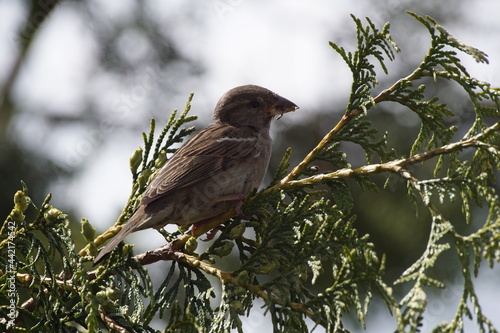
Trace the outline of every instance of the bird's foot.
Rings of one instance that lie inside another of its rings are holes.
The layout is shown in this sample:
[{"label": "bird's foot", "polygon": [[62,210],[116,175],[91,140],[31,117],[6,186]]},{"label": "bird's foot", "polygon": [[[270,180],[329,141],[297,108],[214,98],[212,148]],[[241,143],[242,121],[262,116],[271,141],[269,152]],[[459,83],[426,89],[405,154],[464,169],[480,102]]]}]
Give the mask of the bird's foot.
[{"label": "bird's foot", "polygon": [[218,227],[211,230],[207,233],[206,234],[206,238],[200,240],[206,242],[212,240],[216,235],[219,230],[219,228]]},{"label": "bird's foot", "polygon": [[[195,237],[197,229],[201,227],[203,225],[207,223],[213,219],[206,219],[192,224],[191,229],[191,234],[194,238]],[[206,233],[207,238],[205,239],[199,239],[206,242],[213,239],[219,230],[219,229],[217,226]]]}]

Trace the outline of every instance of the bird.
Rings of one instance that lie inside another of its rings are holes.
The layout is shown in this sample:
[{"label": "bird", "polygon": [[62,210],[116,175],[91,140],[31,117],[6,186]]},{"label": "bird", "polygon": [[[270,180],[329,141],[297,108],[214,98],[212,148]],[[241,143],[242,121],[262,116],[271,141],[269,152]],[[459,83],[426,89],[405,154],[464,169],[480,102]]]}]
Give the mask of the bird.
[{"label": "bird", "polygon": [[296,104],[265,88],[255,85],[242,85],[234,88],[225,93],[216,104],[213,116],[214,122],[193,136],[180,147],[157,173],[145,190],[137,208],[128,221],[95,258],[94,265],[98,264],[130,233],[150,228],[160,229],[168,224],[176,224],[180,226],[187,226],[205,221],[234,209],[237,213],[241,213],[241,206],[247,195],[259,187],[266,173],[270,159],[272,147],[272,140],[270,136],[270,125],[273,118],[298,109]]}]

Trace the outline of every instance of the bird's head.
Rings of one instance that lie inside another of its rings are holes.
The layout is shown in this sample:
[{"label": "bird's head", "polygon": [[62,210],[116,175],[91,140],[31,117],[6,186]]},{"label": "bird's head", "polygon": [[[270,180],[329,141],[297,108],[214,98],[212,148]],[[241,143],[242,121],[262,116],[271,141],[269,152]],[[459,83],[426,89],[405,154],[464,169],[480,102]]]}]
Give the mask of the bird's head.
[{"label": "bird's head", "polygon": [[215,107],[214,116],[215,120],[234,126],[250,126],[259,129],[268,127],[272,118],[277,115],[281,115],[288,112],[298,109],[297,105],[267,89],[256,85],[245,85],[231,89],[222,96]]}]

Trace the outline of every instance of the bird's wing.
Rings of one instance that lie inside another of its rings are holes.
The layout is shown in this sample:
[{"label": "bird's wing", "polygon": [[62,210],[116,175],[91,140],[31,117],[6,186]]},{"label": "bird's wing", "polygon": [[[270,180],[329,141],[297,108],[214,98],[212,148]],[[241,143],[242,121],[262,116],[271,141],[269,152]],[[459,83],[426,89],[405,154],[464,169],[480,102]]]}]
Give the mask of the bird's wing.
[{"label": "bird's wing", "polygon": [[175,191],[203,181],[216,175],[219,171],[223,171],[242,160],[258,156],[259,152],[256,148],[256,143],[258,136],[256,131],[247,127],[236,128],[231,126],[216,123],[199,132],[184,144],[169,160],[152,181],[144,193],[141,203],[148,204]]}]

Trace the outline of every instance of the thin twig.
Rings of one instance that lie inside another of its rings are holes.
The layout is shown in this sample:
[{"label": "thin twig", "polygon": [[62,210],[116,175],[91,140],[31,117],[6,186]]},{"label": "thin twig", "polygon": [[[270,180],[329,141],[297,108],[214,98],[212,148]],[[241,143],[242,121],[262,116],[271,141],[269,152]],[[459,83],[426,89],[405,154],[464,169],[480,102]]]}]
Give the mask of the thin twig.
[{"label": "thin twig", "polygon": [[500,130],[500,121],[477,135],[465,140],[449,144],[427,152],[416,154],[410,157],[379,164],[372,164],[353,169],[345,168],[329,173],[316,175],[298,180],[292,180],[282,184],[278,184],[276,188],[287,190],[308,185],[321,184],[331,180],[347,178],[372,174],[388,171],[390,172],[399,173],[401,167],[412,164],[423,162],[437,156],[449,153],[473,146],[484,146],[484,142],[479,141],[483,138],[493,132]]},{"label": "thin twig", "polygon": [[99,311],[101,318],[105,323],[108,328],[111,329],[112,332],[124,333],[128,333],[129,331],[123,327],[117,324],[111,317],[107,316],[104,312],[100,311]]}]

